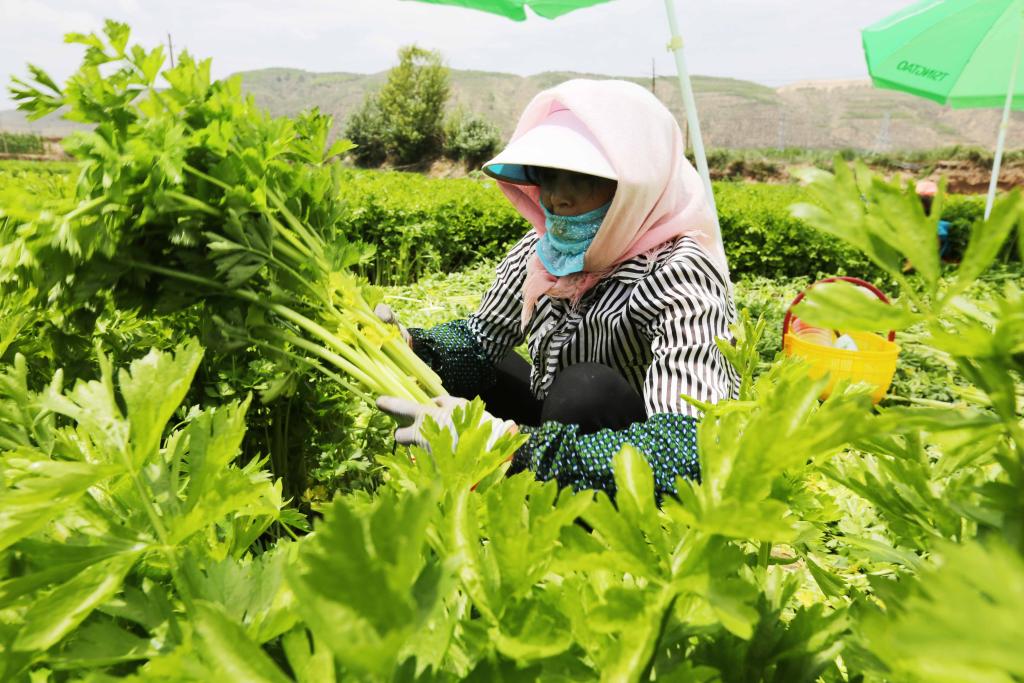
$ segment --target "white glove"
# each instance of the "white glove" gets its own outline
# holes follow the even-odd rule
[[[434,400],[434,405],[424,405],[411,400],[388,396],[383,396],[377,399],[376,404],[379,409],[395,418],[401,426],[395,433],[395,440],[401,445],[417,445],[429,451],[429,443],[423,438],[422,427],[425,419],[431,416],[440,426],[449,428],[453,437],[453,445],[458,443],[458,435],[451,417],[455,409],[468,403],[466,399],[449,396],[440,397]],[[491,427],[491,434],[486,447],[490,450],[501,436],[518,430],[516,425],[513,421],[501,420],[484,411],[481,423],[489,423]]]
[[[410,348],[412,347],[412,338],[408,331],[399,321],[390,307],[383,303],[379,303],[374,310],[374,314],[384,323],[393,325],[397,327],[403,339]]]

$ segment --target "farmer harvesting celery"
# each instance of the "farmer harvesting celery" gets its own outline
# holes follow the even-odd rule
[[[695,436],[699,413],[682,395],[713,403],[736,394],[737,375],[715,344],[735,317],[727,264],[701,181],[684,157],[681,130],[671,114],[653,95],[637,85],[619,81],[572,80],[539,94],[527,107],[507,148],[483,167],[533,227],[497,268],[496,278],[475,315],[431,328],[407,330],[413,350],[437,372],[450,395],[464,399],[478,394],[486,401],[496,436],[513,429],[529,434],[529,441],[513,455],[511,473],[530,468],[540,480],[556,479],[560,485],[612,490],[612,457],[628,442],[647,453],[659,492],[673,492],[675,476],[699,478]],[[395,433],[399,443],[424,445],[420,428],[427,415],[444,424],[461,400],[447,397],[430,406],[385,395],[376,404],[406,425]],[[526,337],[533,367],[511,350]],[[398,324],[385,306],[377,314]]]

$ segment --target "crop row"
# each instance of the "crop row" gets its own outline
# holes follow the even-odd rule
[[[45,150],[44,140],[39,136],[35,134],[23,133],[13,133],[0,131],[0,154],[42,154]]]
[[[406,284],[430,273],[449,272],[499,257],[530,228],[491,180],[482,178],[434,179],[413,173],[344,169],[341,185],[344,204],[338,227],[346,239],[363,241],[376,249],[358,268],[374,283],[384,285]],[[771,278],[845,274],[875,279],[879,273],[862,254],[830,236],[820,234],[789,212],[790,205],[808,200],[808,194],[801,186],[723,182],[714,184],[723,237],[733,277],[757,276]],[[70,190],[71,184],[63,177],[69,166],[62,164],[7,164],[0,165],[0,194],[7,187],[51,194]],[[971,225],[981,217],[983,205],[979,197],[955,196],[949,198],[942,215],[951,222],[949,255],[955,256],[963,252]]]

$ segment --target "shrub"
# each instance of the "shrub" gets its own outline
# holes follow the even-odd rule
[[[834,239],[813,230],[802,221],[789,215],[789,205],[807,200],[805,191],[798,186],[737,183],[715,183],[715,192],[723,239],[732,273],[737,276],[742,275],[773,277],[816,276],[820,274],[835,274],[850,275],[871,279],[878,275],[877,269],[862,255]]]
[[[457,270],[482,258],[500,258],[530,227],[513,208],[490,179],[432,179],[416,174],[391,171],[347,171],[350,175],[342,185],[346,207],[343,222],[346,238],[362,240],[378,247],[373,261],[363,264],[363,272],[378,285],[411,283],[427,272]],[[807,192],[800,186],[725,182],[715,182],[715,193],[725,247],[733,276],[800,277],[816,278],[820,275],[848,275],[876,281],[882,274],[866,257],[836,239],[811,229],[806,223],[790,214],[791,204],[808,201]],[[942,216],[951,222],[949,256],[958,257],[970,236],[971,226],[983,216],[983,198],[954,196],[948,199]]]
[[[469,166],[475,166],[493,157],[501,146],[501,136],[496,126],[482,116],[458,110],[446,121],[444,151],[446,157],[465,161]]]
[[[948,245],[945,256],[948,258],[957,259],[963,254],[970,237],[971,227],[977,222],[983,220],[985,199],[981,197],[954,196],[947,198],[942,214],[942,218],[950,222]]]
[[[378,102],[375,97],[367,96],[362,104],[348,119],[343,136],[349,139],[357,146],[351,151],[358,164],[365,166],[378,166],[383,163],[387,155],[386,131],[385,126]]]
[[[347,238],[365,241],[378,247],[374,260],[362,265],[363,273],[377,284],[396,284],[412,282],[427,272],[456,270],[482,259],[503,257],[508,248],[529,229],[529,225],[506,200],[492,180],[458,179],[431,179],[418,174],[390,171],[348,171],[341,188],[346,205],[342,223]]]

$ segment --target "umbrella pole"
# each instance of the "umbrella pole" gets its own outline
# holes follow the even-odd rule
[[[702,178],[708,200],[718,227],[718,215],[699,123],[694,96],[683,52],[683,41],[680,35],[674,0],[664,0],[671,34],[669,46],[674,55],[683,100],[686,111],[687,122],[698,171]],[[723,250],[720,226],[718,232],[719,247]]]
[[[993,170],[991,176],[984,217],[987,221],[992,211],[998,183],[1002,158],[1012,105],[1016,89],[1016,84],[1019,64],[1024,43],[1024,12],[1021,16],[1021,25],[1018,37],[1016,52],[1012,66],[1009,84],[998,135]]]

